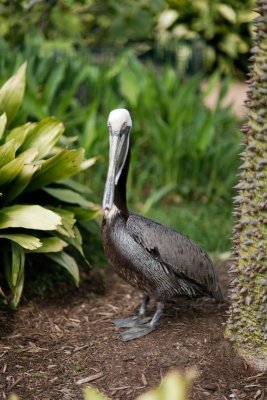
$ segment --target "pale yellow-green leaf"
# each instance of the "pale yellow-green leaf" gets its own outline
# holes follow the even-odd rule
[[[14,394],[12,394],[8,396],[8,400],[20,400],[18,396]]]
[[[56,213],[61,216],[61,222],[62,222],[60,226],[58,226],[57,231],[58,232],[63,235],[69,237],[74,237],[75,235],[73,228],[76,221],[75,216],[73,212],[65,209],[59,208],[52,207],[48,208],[50,209]]]
[[[95,156],[97,157],[93,157],[82,162],[81,166],[81,170],[85,170],[93,166],[99,158],[99,156]]]
[[[36,248],[36,250],[34,249],[32,249],[31,253],[50,253],[59,252],[63,250],[68,244],[64,241],[59,238],[55,237],[49,237],[47,238],[42,238],[41,241],[42,241],[40,247]]]
[[[25,162],[24,157],[18,157],[8,163],[1,168],[0,169],[0,186],[4,185],[14,180],[21,171]]]
[[[157,388],[150,391],[140,396],[138,396],[136,400],[186,400],[187,398],[190,383],[196,378],[197,374],[195,370],[191,369],[184,374],[181,374],[175,371],[169,372],[163,379],[161,384]]]
[[[2,138],[4,133],[7,121],[6,113],[3,113],[0,117],[0,139]]]
[[[18,70],[15,75],[14,75],[1,87],[0,92],[0,113],[6,112],[8,123],[15,117],[18,110],[22,102],[24,94],[25,88],[26,63],[24,63]]]
[[[50,117],[45,119],[44,119],[37,124],[35,128],[28,132],[27,136],[21,146],[20,151],[24,151],[32,147],[36,148],[39,153],[38,157],[41,159],[48,155],[58,141],[62,135],[64,130],[64,125],[58,120],[54,117]]]
[[[234,9],[230,6],[226,4],[222,4],[222,3],[217,5],[217,8],[220,14],[228,21],[232,23],[235,23],[236,21],[236,13]]]
[[[11,228],[16,228],[21,227],[21,228],[41,230],[56,230],[61,223],[61,217],[54,212],[43,207],[36,205],[15,205],[8,207],[2,208],[0,211],[0,229]]]
[[[83,390],[83,394],[84,400],[109,400],[108,398],[99,392],[100,391],[96,389],[91,387],[87,387]]]
[[[65,149],[60,152],[42,163],[39,170],[34,174],[33,179],[30,185],[28,191],[36,190],[44,187],[51,183],[68,178],[78,173],[81,169],[81,164],[84,159],[84,149],[70,150]]]
[[[4,204],[6,204],[11,201],[18,197],[25,189],[28,185],[31,180],[33,175],[38,168],[38,166],[36,165],[29,164],[25,164],[20,172],[17,177],[13,180],[9,186],[7,191],[4,194]]]
[[[61,253],[49,253],[45,255],[63,267],[70,273],[74,280],[76,285],[78,286],[79,284],[79,270],[76,262],[74,258],[64,252],[59,252]]]
[[[1,146],[0,147],[0,168],[2,168],[2,167],[10,162],[15,159],[15,141],[13,140],[6,143],[5,143]]]
[[[27,136],[29,132],[30,132],[35,128],[36,124],[37,123],[27,123],[15,128],[10,131],[6,138],[6,142],[10,140],[14,139],[16,144],[15,146],[17,151],[23,143]]]
[[[0,238],[5,239],[7,239],[15,242],[25,249],[30,250],[34,250],[42,246],[42,243],[39,238],[36,237],[31,235],[23,234],[1,234],[0,232]]]
[[[91,207],[92,203],[86,200],[83,196],[76,192],[70,189],[49,188],[44,189],[45,193],[46,192],[57,199],[67,203],[81,205],[79,206],[86,207]]]

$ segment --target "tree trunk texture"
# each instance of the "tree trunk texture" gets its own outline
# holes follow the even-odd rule
[[[233,263],[230,270],[232,280],[231,281],[230,299],[231,303],[225,336],[232,341],[236,351],[248,364],[256,369],[263,371],[267,371],[267,0],[257,0],[257,11],[259,15],[254,22],[255,30],[255,41],[250,60],[252,62],[249,75],[246,105],[247,113],[247,123],[242,130],[245,136],[243,141],[245,150],[240,154],[243,162],[240,168],[240,178],[237,187],[238,195],[235,199],[235,225],[233,233]]]

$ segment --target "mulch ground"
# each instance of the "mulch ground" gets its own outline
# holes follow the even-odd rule
[[[266,376],[251,369],[239,358],[235,356],[228,342],[224,340],[223,335],[227,304],[218,305],[211,299],[201,299],[193,301],[185,299],[167,306],[165,314],[158,329],[147,336],[127,343],[122,342],[118,331],[111,322],[113,317],[133,315],[141,299],[141,294],[127,285],[110,272],[101,274],[96,272],[85,279],[79,290],[71,288],[67,291],[59,286],[57,293],[47,294],[46,299],[31,298],[23,301],[16,313],[0,310],[0,398],[5,400],[12,391],[19,395],[22,400],[82,399],[82,388],[89,384],[98,388],[113,400],[131,400],[148,389],[158,384],[167,371],[174,368],[181,370],[194,366],[199,370],[199,376],[192,386],[190,400],[263,400],[267,398],[266,383]],[[227,284],[226,263],[219,267],[220,277],[225,291]],[[99,294],[103,288],[102,274],[106,289],[104,294]]]

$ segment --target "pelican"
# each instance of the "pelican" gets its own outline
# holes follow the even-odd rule
[[[107,259],[117,274],[134,287],[143,291],[143,300],[137,316],[114,320],[115,325],[120,328],[130,328],[122,332],[122,340],[127,341],[147,335],[157,327],[159,320],[163,313],[164,303],[173,298],[183,296],[194,298],[205,296],[213,297],[219,302],[223,302],[223,297],[213,265],[207,253],[203,250],[192,240],[171,228],[153,221],[147,218],[128,211],[126,197],[126,185],[131,153],[130,138],[130,133],[132,126],[131,116],[126,109],[116,109],[110,112],[108,120],[109,138],[109,164],[103,199],[102,242]],[[146,312],[150,298],[155,298],[157,306],[152,318],[147,317]]]

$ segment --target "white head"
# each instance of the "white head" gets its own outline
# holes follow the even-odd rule
[[[132,127],[132,122],[130,114],[127,109],[115,109],[110,112],[108,119],[108,125],[112,130],[113,134],[115,134],[115,132],[120,132],[123,126],[124,127]]]

